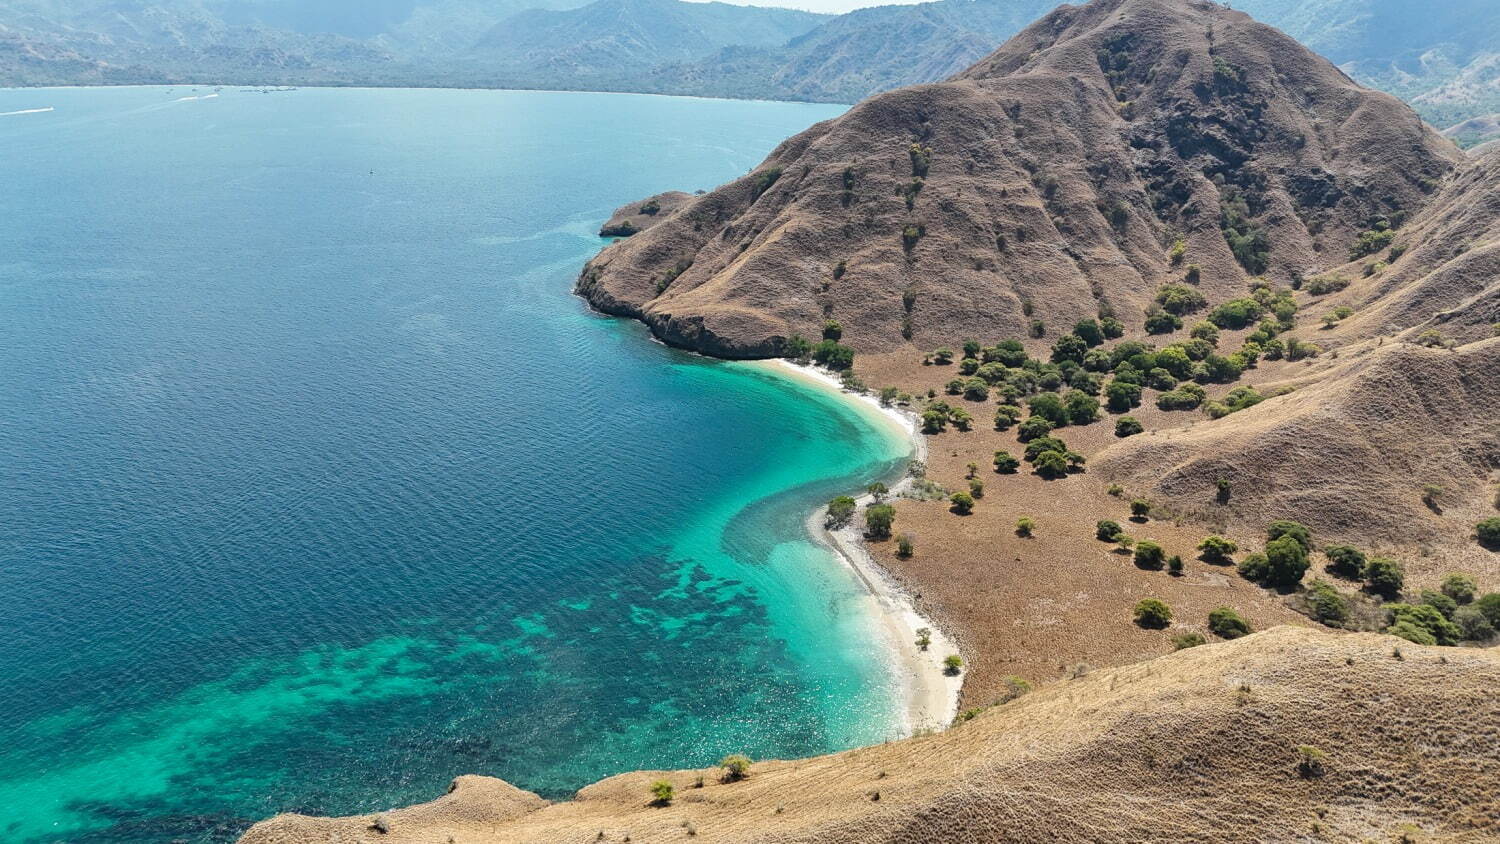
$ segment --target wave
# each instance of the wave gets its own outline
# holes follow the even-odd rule
[[[41,108],[28,109],[6,112],[0,112],[0,117],[50,112],[56,110],[52,107],[45,107]]]

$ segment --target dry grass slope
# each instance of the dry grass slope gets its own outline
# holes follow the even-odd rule
[[[453,792],[433,803],[386,813],[387,835],[373,831],[374,816],[329,820],[286,815],[261,823],[244,836],[244,844],[303,842],[586,842],[597,841],[916,842],[1365,841],[1421,832],[1422,840],[1483,841],[1500,835],[1500,670],[1495,651],[1424,648],[1385,635],[1342,635],[1283,627],[1236,641],[1182,651],[1156,660],[1052,684],[945,733],[801,761],[758,763],[744,782],[720,784],[714,771],[635,772],[584,788],[572,802],[544,806],[492,778],[462,778]],[[675,783],[678,797],[670,807],[650,807],[647,786],[660,777]],[[1321,777],[1298,773],[1302,744],[1326,753]]]

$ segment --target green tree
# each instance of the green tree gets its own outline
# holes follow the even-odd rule
[[[1130,508],[1133,520],[1145,522],[1148,519],[1151,507],[1151,503],[1145,499],[1133,499],[1130,504]]]
[[[1492,626],[1500,631],[1500,593],[1492,593],[1486,594],[1475,600],[1473,606],[1483,614]]]
[[[1063,397],[1068,420],[1072,425],[1085,425],[1093,422],[1098,418],[1100,405],[1097,399],[1080,390],[1071,390]]]
[[[1124,413],[1140,405],[1142,389],[1140,385],[1121,381],[1118,376],[1106,386],[1105,393],[1108,409],[1115,413]]]
[[[1206,644],[1206,640],[1201,633],[1193,632],[1188,632],[1175,635],[1171,639],[1174,650],[1181,650]]]
[[[1022,517],[1017,520],[1015,531],[1016,535],[1022,538],[1030,538],[1033,534],[1035,526],[1034,520],[1028,517]]]
[[[1491,550],[1500,550],[1500,517],[1491,517],[1480,521],[1475,528],[1475,534],[1480,544]]]
[[[841,324],[834,320],[830,319],[825,321],[822,331],[822,338],[828,340],[837,341],[841,339],[843,331]]]
[[[1363,578],[1367,560],[1363,552],[1351,546],[1341,545],[1326,547],[1323,552],[1329,560],[1329,571],[1339,577],[1357,580]]]
[[[1268,542],[1286,536],[1290,536],[1300,544],[1304,551],[1310,552],[1313,548],[1310,533],[1306,527],[1297,522],[1289,520],[1277,520],[1270,523],[1267,528],[1267,536]]]
[[[954,353],[951,349],[945,348],[940,348],[933,353],[933,362],[939,365],[948,365],[952,363],[954,357]]]
[[[1040,417],[1047,420],[1053,428],[1067,426],[1069,419],[1068,410],[1059,396],[1054,393],[1041,393],[1028,399],[1028,407],[1033,417]]]
[[[1134,562],[1140,568],[1160,570],[1163,566],[1165,561],[1165,553],[1163,548],[1156,542],[1149,540],[1142,540],[1136,546],[1134,556]]]
[[[1315,579],[1308,587],[1306,596],[1314,618],[1325,625],[1340,626],[1349,618],[1349,608],[1347,600],[1331,585],[1321,579]]]
[[[884,539],[890,536],[891,528],[896,516],[894,507],[888,504],[874,504],[865,509],[866,532],[867,536],[877,539]]]
[[[1170,625],[1172,618],[1172,612],[1168,605],[1158,599],[1152,598],[1145,598],[1136,604],[1133,611],[1135,622],[1142,627],[1157,629],[1165,628]]]
[[[1413,605],[1397,603],[1386,605],[1385,609],[1391,613],[1392,625],[1386,632],[1398,635],[1393,628],[1404,625],[1418,627],[1426,631],[1437,645],[1451,646],[1457,644],[1463,636],[1462,630],[1457,625],[1445,618],[1439,610],[1429,605]]]
[[[1008,404],[1002,404],[997,406],[994,419],[995,430],[1007,430],[1021,419],[1022,411],[1020,407]]]
[[[951,675],[956,675],[960,673],[963,665],[963,660],[958,654],[950,654],[944,658],[943,662],[944,666],[944,673]]]
[[[1115,427],[1115,436],[1121,438],[1132,436],[1143,432],[1144,428],[1141,422],[1133,416],[1126,415],[1118,418]]]
[[[1055,451],[1045,451],[1040,454],[1034,464],[1037,474],[1047,479],[1054,479],[1066,476],[1069,466],[1066,454]]]
[[[1026,443],[1047,435],[1052,431],[1053,425],[1045,418],[1038,416],[1032,416],[1023,421],[1017,428],[1018,438],[1020,442]]]
[[[1440,587],[1441,591],[1460,605],[1468,604],[1473,601],[1477,593],[1475,581],[1470,576],[1460,573],[1451,573],[1444,578]]]
[[[1096,538],[1101,541],[1108,542],[1115,542],[1119,536],[1123,535],[1125,531],[1119,523],[1112,520],[1104,519],[1106,520],[1099,520],[1096,524]]]
[[[1105,337],[1104,332],[1097,321],[1090,319],[1078,321],[1072,333],[1080,338],[1090,347],[1095,347],[1103,344]]]
[[[1231,607],[1220,607],[1210,612],[1208,619],[1208,627],[1211,632],[1224,639],[1234,639],[1249,635],[1252,631],[1250,624]]]
[[[1060,337],[1052,347],[1051,359],[1055,364],[1069,359],[1081,364],[1090,345],[1082,338],[1075,334],[1068,334]]]
[[[825,526],[832,528],[841,528],[847,525],[854,515],[857,505],[855,499],[849,496],[838,496],[831,500],[827,507],[827,514],[825,520]]]
[[[1227,564],[1232,563],[1231,555],[1238,550],[1237,544],[1226,538],[1215,535],[1210,535],[1202,540],[1197,547],[1201,554],[1200,558],[1206,562],[1221,564]]]
[[[1404,570],[1398,562],[1390,558],[1376,557],[1368,561],[1365,571],[1365,577],[1368,589],[1375,594],[1388,598],[1398,597],[1404,584]]]
[[[1495,628],[1478,606],[1468,605],[1459,608],[1454,614],[1454,622],[1460,629],[1464,638],[1473,641],[1487,641],[1495,635]]]
[[[650,787],[650,793],[653,799],[653,803],[657,805],[664,806],[669,804],[673,801],[675,790],[671,783],[665,780],[656,780]]]
[[[1020,460],[1013,456],[1007,451],[996,451],[994,457],[994,465],[997,472],[1003,474],[1012,474],[1016,472],[1020,465]]]
[[[950,497],[951,506],[952,511],[960,515],[967,515],[972,512],[974,504],[974,499],[970,493],[960,491],[953,493]]]
[[[922,413],[922,432],[928,434],[936,434],[945,430],[948,420],[948,412],[929,408]]]
[[[897,538],[897,556],[904,559],[909,558],[913,555],[914,549],[914,538],[908,533],[902,533]]]
[[[1267,543],[1265,550],[1267,565],[1265,581],[1267,585],[1274,587],[1287,588],[1297,585],[1309,567],[1308,551],[1294,536],[1283,535]]]
[[[1183,323],[1180,317],[1165,311],[1158,311],[1147,315],[1144,326],[1147,333],[1154,335],[1170,333],[1182,327]]]
[[[852,348],[844,346],[833,340],[824,339],[812,347],[811,356],[814,361],[831,369],[838,370],[846,370],[852,367],[855,354]]]

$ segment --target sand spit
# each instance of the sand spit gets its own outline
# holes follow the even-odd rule
[[[877,563],[865,545],[858,526],[863,521],[858,513],[849,526],[836,530],[825,529],[825,509],[819,508],[807,520],[807,529],[849,567],[869,592],[872,614],[891,654],[895,676],[902,683],[905,708],[902,736],[945,729],[956,715],[963,676],[946,674],[942,661],[947,655],[961,653],[953,641],[935,623],[918,612],[909,594]],[[747,364],[833,392],[865,413],[899,429],[912,444],[912,460],[926,461],[926,442],[913,415],[896,408],[882,406],[874,397],[844,391],[836,378],[825,370],[780,359]],[[918,629],[928,629],[931,642],[925,651],[917,646]],[[892,486],[891,495],[896,496],[909,487],[912,481],[908,476]],[[860,512],[875,501],[868,493],[856,497]]]

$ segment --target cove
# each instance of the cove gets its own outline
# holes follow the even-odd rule
[[[839,112],[834,106],[539,92],[302,89],[292,92],[161,88],[0,90],[0,112],[54,109],[0,118],[0,361],[0,721],[0,837],[7,841],[224,841],[279,810],[342,815],[432,799],[459,773],[487,773],[555,798],[619,770],[707,765],[728,752],[791,758],[894,738],[901,695],[854,581],[804,529],[818,502],[901,471],[909,444],[841,398],[750,366],[700,359],[652,343],[639,326],[590,314],[568,291],[582,261],[603,245],[593,232],[615,205],[668,188],[705,189],[746,172],[784,137]]]

